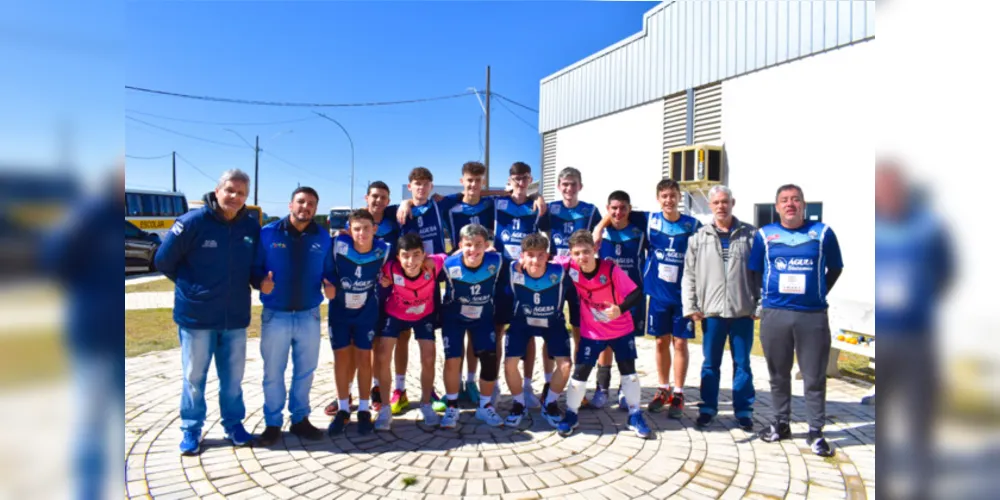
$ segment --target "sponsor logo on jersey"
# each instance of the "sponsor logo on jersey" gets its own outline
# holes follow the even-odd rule
[[[775,240],[780,238],[780,234],[771,234],[773,235],[768,235],[765,241],[768,242]]]
[[[287,248],[286,244],[281,242],[274,242],[271,244],[271,248],[280,249],[282,249]]]
[[[449,268],[449,276],[454,279],[458,279],[462,278],[463,275],[461,267],[455,266]]]
[[[508,200],[500,200],[497,202],[497,206],[498,210],[505,210],[508,208],[509,202]]]
[[[341,286],[343,290],[351,290],[352,288],[352,283],[350,279],[348,278],[342,278],[340,282]]]
[[[815,230],[810,230],[808,233],[809,237],[813,239],[817,239],[818,235]]]
[[[579,282],[579,272],[575,269],[570,269],[569,272],[570,278],[571,276],[572,281],[577,282]]]
[[[349,250],[348,242],[342,241],[338,241],[336,244],[336,253],[340,255],[347,255]]]
[[[171,232],[175,235],[179,235],[183,232],[184,226],[182,222],[178,220],[174,224],[171,228]]]
[[[599,278],[600,283],[603,285],[607,284],[608,280],[607,281],[607,276],[602,274]]]
[[[782,257],[777,257],[779,258],[776,258],[774,263],[775,267],[778,271],[784,271],[787,269],[788,265],[786,259]]]
[[[487,269],[488,271],[491,275],[496,274],[497,268],[496,266],[491,264],[492,265],[488,265]]]
[[[556,274],[550,274],[549,277],[550,281],[552,284],[556,284],[559,280],[559,276]]]
[[[202,248],[217,248],[218,246],[217,242],[214,240],[205,240],[203,243]]]
[[[323,249],[320,243],[313,243],[311,246],[310,250],[313,252],[319,252]]]
[[[561,205],[557,203],[558,204],[553,204],[550,209],[552,213],[557,215],[560,214],[562,207]]]

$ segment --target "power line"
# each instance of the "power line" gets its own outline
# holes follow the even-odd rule
[[[130,86],[126,85],[125,89],[151,94],[174,97],[206,101],[249,105],[291,107],[364,107],[408,104],[441,100],[473,95],[473,92],[466,92],[442,96],[404,100],[390,101],[381,101],[354,103],[324,103],[290,102],[242,99],[188,94]]]
[[[214,183],[217,181],[213,178],[191,162],[179,153],[177,153],[176,156],[186,163],[199,173],[205,177],[210,181]]]
[[[503,100],[498,100],[499,104],[507,110],[511,114],[519,120],[524,123],[528,126],[537,131],[537,126],[532,124],[523,118],[506,105]]]
[[[244,149],[244,146],[235,144],[212,140],[180,132],[144,121],[127,115],[125,118],[144,125],[170,133],[180,136],[209,143],[235,148]]]
[[[126,154],[126,158],[141,160],[155,160],[170,157],[173,153],[167,153],[167,154],[156,156],[138,156]]]
[[[225,126],[265,126],[303,122],[318,119],[315,117],[310,117],[277,121],[265,122],[220,122],[196,120],[171,117],[140,111],[133,109],[126,109],[125,112],[167,120],[188,123]]]
[[[538,110],[535,109],[508,98],[502,95],[497,93],[493,93],[493,95],[501,99],[518,106],[534,113],[538,113]]]

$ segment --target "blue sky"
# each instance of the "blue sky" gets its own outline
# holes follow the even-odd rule
[[[457,94],[474,87],[484,90],[486,65],[492,65],[492,90],[537,110],[539,79],[641,30],[642,16],[656,2],[172,2],[130,2],[126,9],[125,85],[192,94],[260,100],[341,103],[401,100]],[[238,167],[253,173],[253,151],[229,127],[251,141],[259,134],[263,153],[260,159],[260,203],[268,213],[283,214],[288,196],[298,183],[318,188],[322,208],[350,203],[350,148],[340,129],[304,108],[248,106],[181,99],[124,91],[125,114],[161,129],[126,118],[124,126],[128,155],[150,157],[176,152],[213,178],[226,168]],[[360,203],[368,180],[382,179],[392,187],[394,202],[402,198],[398,190],[412,166],[430,167],[438,184],[456,184],[464,161],[481,159],[481,108],[474,95],[453,99],[397,106],[321,109],[346,127],[356,146],[356,205]],[[512,112],[496,101],[492,105],[491,184],[503,184],[509,164],[526,160],[538,175],[540,153],[536,114],[505,102]],[[127,161],[127,183],[137,187],[170,188],[170,158]],[[194,199],[213,187],[212,181],[178,159],[178,188]],[[168,132],[162,128],[219,143],[198,140]]]

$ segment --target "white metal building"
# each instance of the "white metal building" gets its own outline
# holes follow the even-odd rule
[[[803,186],[811,217],[827,222],[839,237],[846,269],[830,297],[833,327],[862,332],[874,332],[874,179],[873,98],[875,1],[792,1],[670,0],[645,13],[641,32],[541,80],[539,128],[542,134],[542,193],[550,200],[558,199],[554,181],[559,170],[572,165],[583,173],[582,199],[603,208],[611,191],[626,190],[639,210],[657,210],[654,185],[670,173],[670,148],[701,143],[724,147],[722,181],[734,190],[736,217],[759,226],[771,222],[776,187],[789,182]],[[686,197],[687,212],[706,221],[710,216],[703,196],[694,192]]]

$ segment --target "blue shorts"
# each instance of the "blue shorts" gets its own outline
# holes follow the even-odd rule
[[[470,332],[475,353],[483,351],[492,351],[496,349],[496,343],[495,330],[492,321],[487,318],[485,321],[481,320],[469,323],[454,321],[446,321],[442,329],[442,341],[446,359],[461,358],[465,352],[465,345],[464,341],[466,332]]]
[[[569,286],[566,287],[565,299],[569,306],[569,314],[571,327],[580,328],[580,300],[575,287],[572,283],[568,283]]]
[[[332,349],[337,350],[354,345],[357,349],[368,350],[372,349],[372,343],[377,331],[377,319],[374,320],[368,319],[368,321],[331,321],[329,327],[329,332]]]
[[[570,339],[563,316],[549,318],[549,326],[545,327],[530,326],[521,318],[514,318],[504,340],[505,344],[505,358],[522,358],[526,353],[528,341],[535,336],[541,336],[545,340],[549,358],[570,357]]]
[[[672,336],[683,339],[691,339],[695,338],[694,324],[690,319],[683,316],[682,307],[680,304],[665,304],[654,299],[650,298],[649,303],[648,321],[649,333],[653,337]]]
[[[434,335],[436,314],[432,313],[416,321],[406,321],[391,316],[387,316],[385,325],[382,335],[383,337],[397,339],[401,331],[412,329],[417,340],[425,340],[434,341],[436,336]]]
[[[637,359],[637,354],[634,335],[625,335],[615,339],[607,340],[596,340],[585,338],[581,338],[576,362],[577,365],[595,366],[599,356],[607,347],[611,347],[616,360],[633,360]]]

